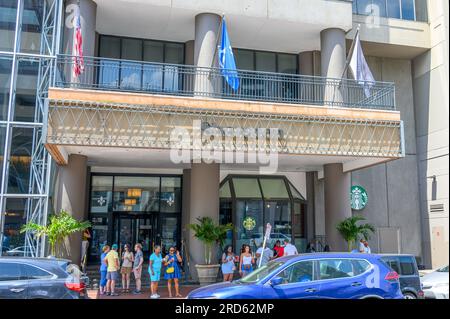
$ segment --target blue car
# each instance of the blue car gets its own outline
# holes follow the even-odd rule
[[[296,298],[315,299],[403,299],[399,281],[399,275],[388,266],[378,255],[370,254],[336,253],[316,253],[282,257],[272,261],[241,279],[231,282],[214,284],[209,286],[199,288],[193,291],[188,295],[188,299],[292,299]]]

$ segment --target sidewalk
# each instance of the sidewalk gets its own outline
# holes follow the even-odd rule
[[[98,290],[88,289],[88,297],[91,299],[150,299],[150,293],[149,288],[144,289],[142,294],[139,295],[135,295],[131,293],[121,293],[120,287],[117,291],[120,295],[114,297],[102,295],[99,294]],[[186,297],[190,291],[200,287],[199,285],[180,285],[180,294],[183,296],[180,298],[172,298],[175,299],[182,299]],[[161,296],[160,298],[165,299],[169,299],[168,294],[168,290],[166,285],[164,285],[159,287],[158,292]],[[173,295],[175,295],[175,291],[173,285],[172,287]]]

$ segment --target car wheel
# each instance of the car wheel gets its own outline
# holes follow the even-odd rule
[[[407,292],[403,294],[405,299],[417,299],[417,298],[413,293]]]

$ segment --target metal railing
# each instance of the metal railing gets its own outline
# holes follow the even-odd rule
[[[182,96],[193,96],[226,99],[270,102],[296,104],[320,105],[324,106],[372,109],[395,110],[395,84],[385,82],[359,82],[348,79],[337,79],[291,74],[237,70],[240,84],[238,90],[233,90],[225,81],[219,68],[207,68],[185,65],[124,60],[95,57],[84,57],[84,70],[78,77],[73,74],[74,56],[61,55],[57,58],[55,76],[55,86],[60,87],[149,93]]]

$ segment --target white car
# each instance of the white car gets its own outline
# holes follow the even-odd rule
[[[434,299],[449,299],[449,265],[438,269],[437,270],[425,275],[421,279],[425,298]]]

